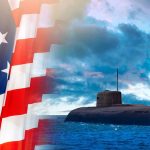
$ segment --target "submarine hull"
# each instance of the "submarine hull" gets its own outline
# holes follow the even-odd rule
[[[103,108],[95,107],[85,107],[79,108],[74,110],[69,113],[65,120],[67,122],[76,122],[95,123],[107,124],[126,125],[144,125],[149,126],[150,124],[150,108],[149,106],[137,105],[114,105],[116,106],[106,107],[101,107]]]

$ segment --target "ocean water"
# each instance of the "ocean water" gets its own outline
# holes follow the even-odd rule
[[[66,123],[64,122],[65,116],[58,116],[53,118],[53,122],[55,122],[53,125],[53,129],[49,130],[49,129],[48,125],[45,130],[46,131],[44,136],[46,140],[50,140],[54,150],[107,150],[150,150],[150,126],[135,126],[111,125],[97,124],[75,123]],[[46,150],[51,149],[49,148],[45,149]]]

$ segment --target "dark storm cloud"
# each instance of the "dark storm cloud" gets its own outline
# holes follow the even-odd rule
[[[73,40],[79,43],[82,43],[85,47],[85,48],[93,50],[93,53],[97,53],[98,51],[105,52],[110,50],[113,49],[117,48],[117,47],[119,43],[118,37],[112,32],[108,31],[106,28],[102,28],[94,26],[85,26],[83,27],[77,28],[75,31],[74,38]]]
[[[134,44],[138,45],[141,44],[145,43],[147,39],[145,38],[147,38],[145,33],[139,30],[135,25],[127,24],[121,24],[118,26],[121,32],[123,33],[126,40],[133,45]]]
[[[92,66],[97,64],[102,65],[100,64],[116,67],[128,65],[126,66],[131,67],[139,63],[144,60],[146,56],[147,50],[149,47],[149,42],[148,42],[150,38],[149,35],[138,29],[135,25],[125,24],[120,24],[116,30],[114,31],[111,30],[106,27],[96,26],[91,25],[79,26],[72,27],[64,32],[62,45],[60,50],[54,55],[60,60],[64,60],[62,61],[68,62],[68,61],[76,63],[81,61],[86,62],[92,60],[88,65],[92,65]]]
[[[57,57],[64,58],[66,59],[67,58],[71,56],[72,58],[76,57],[78,59],[87,57],[89,55],[87,55],[88,53],[95,54],[99,55],[99,53],[104,53],[111,50],[116,49],[119,44],[119,40],[117,36],[114,35],[116,34],[110,31],[106,29],[108,28],[86,25],[84,26],[76,26],[66,30],[61,33],[63,33],[61,39],[63,39],[62,41],[61,52],[60,50],[57,54]]]

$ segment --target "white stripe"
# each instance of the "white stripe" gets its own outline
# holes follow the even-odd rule
[[[7,142],[16,141],[20,141],[24,139],[25,137],[25,130],[29,130],[35,128],[39,127],[38,126],[38,118],[34,117],[36,116],[24,115],[18,115],[20,116],[16,116],[4,118],[2,120],[2,124],[0,134],[0,144],[6,143]]]
[[[41,28],[45,28],[49,27],[54,26],[54,21],[55,23],[54,18],[54,7],[55,5],[42,4],[40,14],[38,27]]]
[[[5,94],[1,94],[3,95],[0,95],[0,116],[1,114],[2,109],[5,96]]]
[[[16,28],[15,38],[13,47],[13,51],[12,54],[13,52],[14,54],[16,45],[18,33],[19,28]]]
[[[7,90],[5,91],[9,91],[23,88],[28,88],[30,86],[31,74],[32,69],[32,65],[31,63],[29,64],[20,65],[12,66],[11,71],[10,78],[7,83],[7,88],[6,88]],[[6,95],[3,101],[3,106],[5,106],[6,99]]]
[[[45,52],[47,53],[36,53],[34,56],[33,64],[32,75],[30,76],[34,77],[45,76],[46,74],[46,68],[48,68],[48,65],[49,59],[48,59],[50,55],[50,52]]]
[[[9,78],[7,90],[8,91],[22,88],[26,88],[30,86],[30,76],[32,68],[32,64],[24,64],[26,65],[21,65],[13,66],[11,70],[10,80]]]
[[[45,115],[45,110],[43,109],[42,102],[38,102],[40,103],[29,104],[28,107],[28,114],[36,115],[40,115],[44,113]],[[41,112],[41,110],[42,110],[42,111]]]
[[[20,65],[12,66],[10,78],[8,82],[7,91],[15,90],[17,89],[26,88],[30,86],[30,84],[31,78],[36,77],[45,76],[46,74],[46,69],[48,66],[46,65],[47,63],[50,52],[46,52],[48,53],[37,53],[34,55],[33,64],[32,63]]]
[[[37,128],[38,127],[38,123],[39,119],[37,116],[33,115],[29,114],[31,115],[27,114],[26,116],[26,120],[25,127],[26,125],[26,130],[29,130],[33,128]]]
[[[15,10],[15,9],[19,8],[20,2],[20,0],[8,0],[9,4],[11,8],[11,10]]]
[[[34,38],[36,37],[37,28],[39,16],[38,14],[24,14],[26,15],[22,15],[22,16],[19,29],[18,28],[17,39],[21,39]]]

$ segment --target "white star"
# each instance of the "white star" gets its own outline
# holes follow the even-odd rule
[[[10,65],[8,61],[7,64],[7,68],[1,71],[7,74],[7,78],[8,78],[10,67]]]
[[[2,34],[0,31],[0,45],[3,43],[9,43],[6,41],[6,37],[8,33]]]

